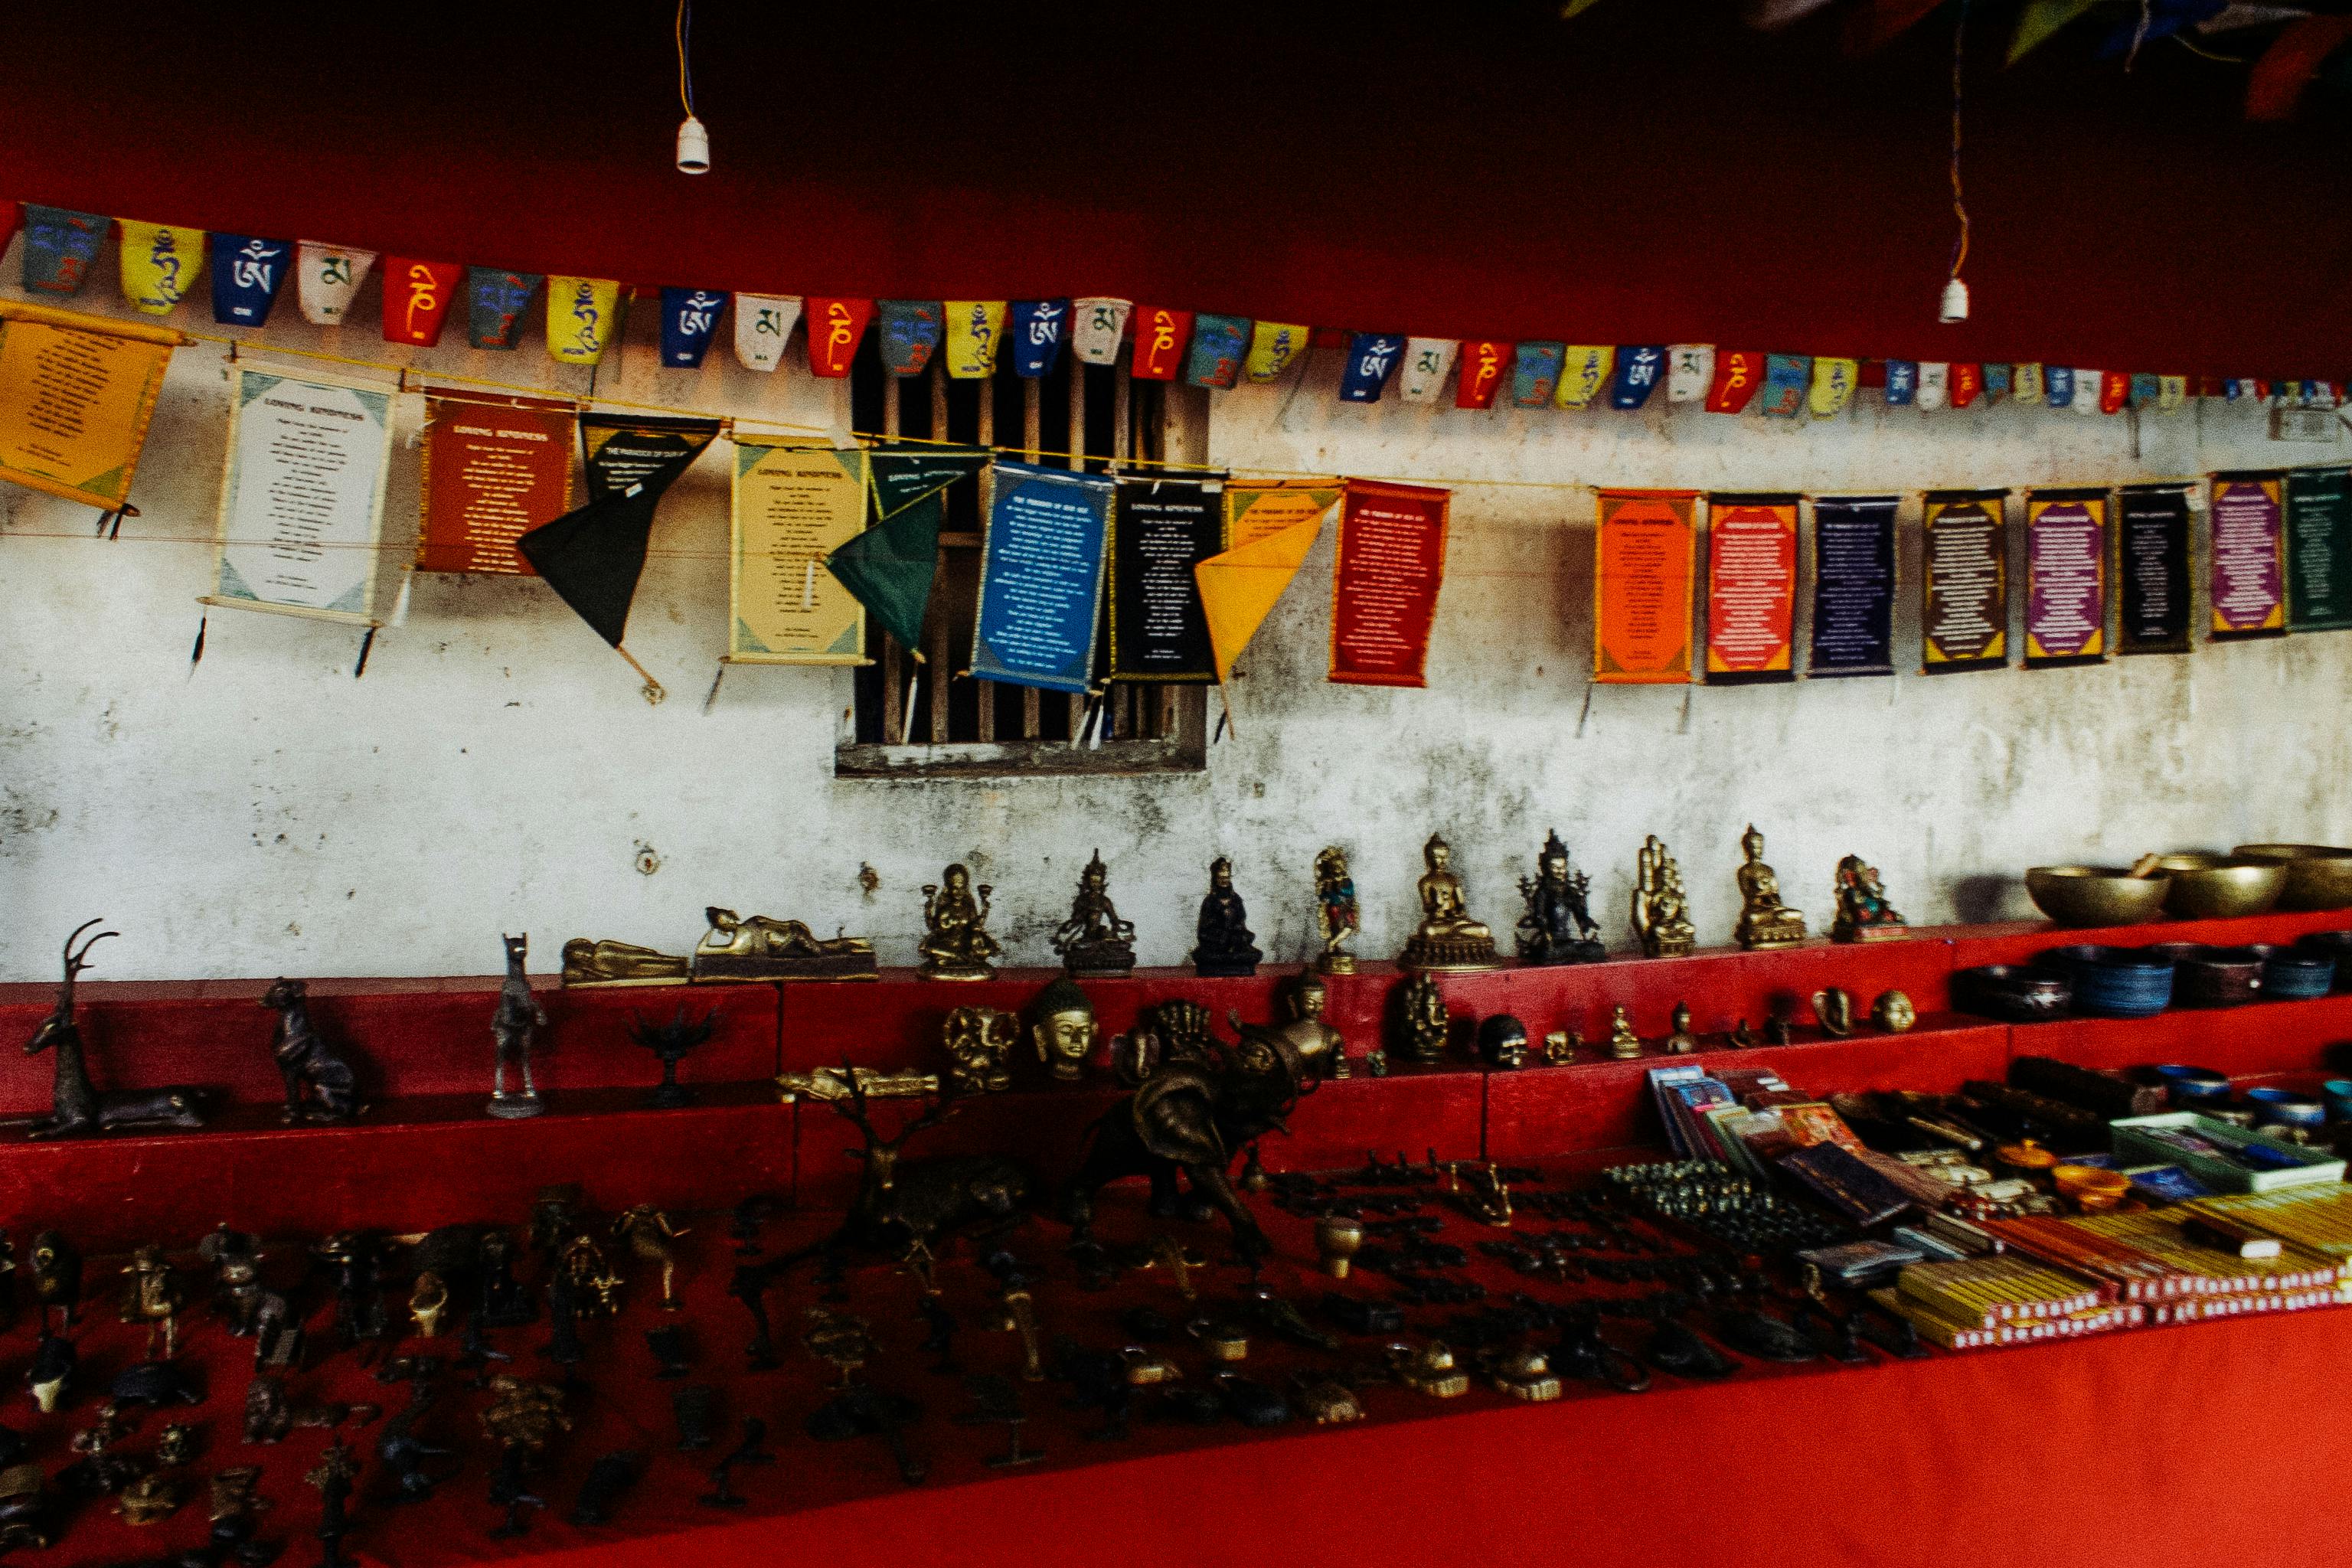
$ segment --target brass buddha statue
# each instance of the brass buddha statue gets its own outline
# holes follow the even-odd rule
[[[1742,948],[1752,950],[1781,947],[1800,942],[1807,936],[1804,916],[1781,901],[1776,873],[1762,858],[1764,836],[1750,823],[1741,839],[1744,859],[1735,877],[1742,898],[1742,910],[1735,929],[1735,939]]]
[[[1268,1026],[1243,1025],[1237,1014],[1229,1013],[1229,1022],[1239,1036],[1245,1039],[1260,1037],[1284,1042],[1316,1079],[1329,1079],[1350,1077],[1342,1035],[1325,1021],[1328,993],[1321,979],[1310,973],[1298,976],[1284,993],[1289,1016],[1286,1021]]]
[[[1400,969],[1419,973],[1479,971],[1499,966],[1489,927],[1468,917],[1465,892],[1459,878],[1450,868],[1450,847],[1442,837],[1433,833],[1423,849],[1426,870],[1416,885],[1424,917],[1397,960]]]
[[[1072,979],[1066,975],[1053,980],[1032,1004],[1031,1038],[1039,1060],[1056,1080],[1070,1082],[1083,1079],[1085,1066],[1095,1052],[1097,1039],[1097,1020],[1092,1002]]]
[[[1860,942],[1904,937],[1908,934],[1907,922],[1888,900],[1877,868],[1865,864],[1858,855],[1847,855],[1839,861],[1834,876],[1837,910],[1831,933],[1833,942]]]
[[[1638,855],[1631,921],[1643,953],[1649,957],[1678,956],[1689,953],[1696,944],[1696,931],[1688,917],[1686,896],[1677,866],[1664,843],[1654,835],[1647,837]]]
[[[805,923],[793,920],[778,921],[763,916],[741,917],[730,910],[712,906],[705,910],[709,929],[693,953],[692,967],[696,980],[732,979],[750,980],[798,977],[874,978],[877,973],[873,946],[864,939],[837,934],[835,939],[817,939]]]
[[[562,980],[565,987],[676,985],[688,983],[691,969],[690,959],[618,941],[576,938],[567,942],[562,951]]]
[[[982,883],[975,894],[966,867],[952,863],[944,869],[941,884],[923,886],[925,932],[918,944],[921,959],[918,973],[927,980],[971,981],[990,979],[995,973],[989,961],[1002,952],[1000,946],[985,931],[992,889]]]
[[[1066,973],[1075,978],[1120,978],[1132,973],[1135,962],[1132,923],[1120,919],[1107,891],[1107,868],[1097,850],[1082,873],[1080,886],[1073,900],[1070,915],[1055,931],[1051,943],[1063,956]]]

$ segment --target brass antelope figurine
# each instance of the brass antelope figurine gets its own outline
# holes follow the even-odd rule
[[[75,986],[78,974],[89,966],[87,955],[97,942],[120,933],[103,930],[75,945],[102,917],[86,922],[67,938],[63,952],[63,975],[55,1008],[36,1030],[24,1050],[27,1056],[54,1052],[55,1070],[51,1114],[32,1122],[26,1136],[37,1139],[79,1137],[121,1128],[158,1127],[196,1128],[204,1125],[204,1093],[194,1087],[184,1086],[100,1093],[92,1083],[84,1062],[82,1042],[75,1019]]]

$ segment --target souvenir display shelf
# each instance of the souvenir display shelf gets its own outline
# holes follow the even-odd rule
[[[1747,1562],[2088,1557],[2128,1530],[2139,1562],[2322,1561],[2336,1545],[2330,1510],[2307,1480],[2352,1460],[2352,1407],[2331,1397],[2348,1320],[2330,1311],[2132,1331],[2016,1350],[1780,1369],[1746,1361],[1730,1381],[1620,1394],[1572,1381],[1560,1402],[1528,1405],[1480,1388],[1454,1402],[1373,1389],[1363,1424],[1260,1432],[1139,1423],[1126,1443],[1091,1443],[1061,1384],[1022,1384],[1035,1467],[991,1470],[1004,1428],[948,1424],[966,1404],[954,1378],[926,1377],[911,1282],[884,1266],[854,1268],[843,1288],[888,1354],[868,1371],[922,1397],[930,1479],[904,1487],[878,1441],[815,1446],[799,1432],[828,1376],[796,1344],[808,1276],[773,1292],[782,1369],[745,1372],[746,1319],[726,1294],[728,1206],[767,1192],[783,1210],[761,1238],[773,1251],[826,1233],[855,1187],[856,1130],[821,1102],[779,1103],[773,1075],[841,1064],[941,1071],[940,1022],[957,1005],[1021,1009],[1051,975],[1008,970],[989,983],[793,982],[667,988],[543,990],[542,1117],[512,1122],[485,1118],[496,978],[312,981],[313,1018],[371,1065],[370,1110],[352,1127],[284,1127],[260,982],[81,983],[80,1020],[91,1073],[104,1088],[215,1085],[230,1105],[206,1130],[30,1143],[20,1121],[47,1109],[48,1058],[0,1057],[0,1195],[12,1235],[57,1225],[92,1256],[82,1409],[138,1344],[113,1319],[114,1254],[155,1240],[181,1249],[220,1223],[290,1243],[352,1227],[406,1233],[457,1221],[520,1226],[541,1187],[575,1183],[593,1211],[652,1202],[683,1216],[685,1314],[662,1314],[639,1265],[618,1321],[594,1326],[581,1411],[543,1479],[550,1508],[524,1537],[494,1541],[476,1398],[447,1398],[438,1418],[466,1462],[429,1502],[394,1506],[371,1494],[375,1426],[352,1434],[366,1462],[348,1552],[362,1562],[431,1565],[516,1555],[590,1563],[887,1560],[904,1553],[1030,1564],[1117,1545],[1123,1562],[1173,1563],[1412,1561],[1654,1563],[1662,1553]],[[2314,1083],[2352,1032],[2352,994],[2116,1022],[1997,1023],[1952,1011],[1950,976],[2071,942],[2278,941],[2351,923],[2339,912],[2069,932],[2042,923],[1916,930],[1899,940],[1444,976],[1460,1065],[1365,1073],[1398,977],[1379,963],[1326,981],[1355,1076],[1318,1088],[1261,1151],[1268,1170],[1331,1171],[1381,1158],[1492,1159],[1558,1172],[1661,1154],[1644,1079],[1680,1002],[1706,1048],[1684,1061],[1770,1068],[1802,1089],[1953,1089],[2032,1053],[2098,1067],[2187,1060],[2247,1079]],[[1117,1092],[1101,1063],[1078,1085],[1051,1083],[1031,1057],[1009,1092],[971,1100],[908,1155],[1013,1151],[1055,1180]],[[324,1439],[299,1429],[278,1448],[243,1448],[236,1423],[248,1348],[195,1309],[186,1352],[211,1384],[203,1470],[259,1461],[289,1568],[315,1563],[318,1496],[297,1479]],[[1167,970],[1087,984],[1106,1040],[1154,1002],[1183,997],[1262,1022],[1291,965],[1243,980]],[[695,1378],[726,1391],[719,1449],[678,1455],[640,1331],[683,1321],[695,1342]],[[1898,988],[1917,1005],[1916,1028],[1832,1038],[1808,1022],[1787,1046],[1722,1049],[1723,1031],[1780,1013],[1810,1020],[1812,992],[1834,984],[1868,1002]],[[162,1527],[134,1531],[87,1504],[60,1544],[25,1560],[74,1568],[181,1552],[204,1540],[202,1498]],[[987,1280],[961,1247],[939,1268],[965,1370],[1010,1372],[1018,1343],[984,1325]],[[1499,1012],[1584,1038],[1575,1063],[1498,1072],[1470,1064],[1475,1021]],[[699,1097],[684,1110],[643,1108],[660,1065],[628,1032],[680,1008],[722,1017],[679,1074]],[[1041,1287],[1041,1315],[1080,1319],[1094,1341],[1135,1300],[1177,1311],[1172,1288],[1146,1269],[1099,1293]],[[608,1529],[563,1521],[590,1458],[625,1447],[654,1457]],[[705,1470],[751,1413],[768,1419],[777,1467],[738,1472],[743,1512],[698,1508]],[[1253,1202],[1279,1250],[1265,1280],[1303,1303],[1326,1290],[1306,1223]],[[66,1415],[32,1418],[19,1386],[32,1336],[24,1322],[0,1338],[8,1415],[54,1471]],[[301,1396],[402,1403],[343,1354],[302,1374]],[[48,985],[0,986],[0,1037],[24,1040],[53,1003]],[[1140,1229],[1139,1193],[1116,1189],[1098,1227],[1107,1239]],[[1622,1005],[1646,1045],[1641,1059],[1608,1058],[1609,1019]],[[1628,1508],[1670,1475],[1693,1489],[1688,1510]],[[1059,1221],[1033,1219],[1016,1245],[1049,1262],[1062,1251]],[[498,1341],[531,1374],[545,1323]],[[1277,1382],[1284,1352],[1269,1345],[1239,1369]],[[1213,1264],[1228,1254],[1223,1229],[1190,1227]],[[1212,1267],[1201,1289],[1230,1290],[1240,1271]],[[1501,1293],[1528,1286],[1497,1266],[1485,1274]]]

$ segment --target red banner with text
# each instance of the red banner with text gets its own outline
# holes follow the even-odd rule
[[[1338,683],[1424,687],[1427,647],[1444,566],[1450,490],[1353,479],[1347,481],[1341,509],[1335,569],[1329,680]]]
[[[1716,495],[1708,500],[1709,538],[1706,679],[1710,685],[1792,680],[1793,616],[1797,579],[1798,496],[1790,495]]]

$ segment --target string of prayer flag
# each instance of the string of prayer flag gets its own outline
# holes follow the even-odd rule
[[[124,505],[173,346],[186,341],[173,329],[76,313],[47,306],[0,300],[0,479],[110,510]]]
[[[1110,298],[1082,298],[1074,301],[1072,349],[1080,363],[1106,367],[1115,364],[1132,307],[1130,301]]]
[[[1797,533],[1799,497],[1792,495],[1716,495],[1708,497],[1708,582],[1705,679],[1711,686],[1792,680],[1793,616],[1798,568]]]
[[[1403,401],[1416,403],[1434,401],[1443,389],[1460,346],[1457,340],[1415,337],[1407,339],[1399,385],[1400,396]]]
[[[1136,311],[1131,375],[1137,379],[1173,381],[1181,372],[1193,322],[1193,312],[1163,307],[1139,307]]]
[[[2285,479],[2285,528],[2287,550],[2290,628],[2299,632],[2352,627],[2352,469],[2336,467],[2292,470]]]
[[[618,331],[619,287],[615,281],[578,277],[555,277],[548,281],[546,330],[549,353],[559,362],[583,366],[596,366]]]
[[[1928,491],[1924,504],[1923,671],[1942,673],[2004,668],[2008,663],[2008,551],[2004,490]]]
[[[104,216],[33,204],[23,205],[25,237],[20,258],[22,286],[27,292],[68,299],[79,293],[93,268],[113,220]]]
[[[1813,679],[1892,675],[1892,612],[1895,591],[1895,525],[1897,497],[1821,497],[1813,500],[1814,576],[1808,676]]]
[[[426,347],[436,346],[448,313],[460,289],[464,270],[460,266],[398,257],[387,258],[382,309],[382,336],[385,342]],[[550,340],[553,343],[555,322],[550,321]]]
[[[876,304],[871,299],[810,297],[806,304],[808,319],[807,349],[811,374],[823,378],[838,379],[848,376]]]
[[[671,368],[699,369],[717,333],[719,319],[730,297],[726,291],[666,286],[661,291],[661,315],[659,324],[659,355],[661,365]]]
[[[950,300],[943,302],[947,330],[943,346],[948,376],[959,380],[985,380],[994,374],[1007,311],[1006,300]]]
[[[1795,417],[1803,408],[1811,377],[1811,358],[1803,355],[1769,354],[1765,357],[1764,383],[1759,404],[1759,412],[1769,417]]]
[[[531,301],[543,279],[541,275],[477,267],[468,268],[466,288],[468,345],[477,350],[510,352],[519,346],[524,320]]]
[[[202,268],[206,237],[204,230],[125,219],[121,221],[120,284],[123,298],[141,313],[161,316],[171,313],[194,286]]]
[[[296,273],[298,304],[306,321],[316,326],[341,326],[362,284],[376,259],[376,252],[301,240],[297,245]]]
[[[1194,575],[1219,682],[1228,681],[1238,658],[1296,575],[1330,511],[1342,497],[1341,480],[1332,479],[1227,484],[1223,494],[1222,551],[1196,565]]]
[[[1809,412],[1813,418],[1830,418],[1844,410],[1851,400],[1857,384],[1859,367],[1855,360],[1816,356],[1812,363],[1808,401]]]
[[[2186,482],[2134,484],[2121,488],[2118,498],[2120,605],[2118,651],[2121,655],[2186,654],[2191,650],[2189,487]]]
[[[521,535],[571,510],[571,450],[578,418],[571,405],[440,395],[428,398],[421,447],[421,521],[415,563],[419,572],[532,574],[532,567],[515,547]]]
[[[1343,363],[1339,394],[1340,401],[1355,403],[1376,403],[1398,365],[1406,341],[1402,336],[1368,332],[1351,333],[1347,358]]]
[[[942,303],[935,300],[884,300],[876,302],[876,327],[878,349],[885,374],[903,378],[921,375],[929,367],[943,335]]]
[[[1214,389],[1230,389],[1239,379],[1246,356],[1251,323],[1247,318],[1203,313],[1195,316],[1185,378],[1189,384]]]
[[[1311,330],[1303,325],[1260,321],[1254,322],[1244,361],[1244,375],[1253,384],[1269,384],[1278,379],[1295,360],[1305,352],[1310,341]]]
[[[801,297],[737,294],[733,342],[737,360],[746,370],[772,374],[782,362],[784,347],[802,311]]]
[[[2025,666],[2034,668],[2099,662],[2106,657],[2108,493],[2103,489],[2030,489],[2025,503],[2026,584]]]
[[[215,583],[209,604],[372,626],[383,508],[391,462],[393,388],[314,373],[295,375],[248,362],[232,364],[226,467],[220,493]]]
[[[1638,345],[1626,347],[1616,354],[1616,369],[1611,384],[1611,406],[1622,412],[1636,411],[1644,406],[1663,377],[1666,352],[1664,345]]]
[[[1768,355],[1750,352],[1720,351],[1715,355],[1713,376],[1704,406],[1710,413],[1736,415],[1745,412],[1763,384]]]
[[[868,505],[867,454],[860,447],[773,446],[738,438],[730,492],[730,662],[854,666],[866,663],[865,605],[828,568],[827,558],[861,533]]]
[[[1568,344],[1563,355],[1554,400],[1559,407],[1573,409],[1589,408],[1612,384],[1616,364],[1616,351],[1614,345],[1586,345]]]
[[[2210,528],[2210,637],[2217,641],[2282,635],[2285,629],[2284,539],[2281,474],[2270,472],[2218,473],[2211,476]]]
[[[994,465],[994,495],[983,539],[971,672],[976,679],[1080,694],[1091,688],[1104,575],[1111,479],[1002,459]]]
[[[225,233],[209,235],[213,315],[215,324],[249,327],[266,326],[292,263],[293,246],[287,242]]]
[[[1444,574],[1451,492],[1442,489],[1349,479],[1344,482],[1335,571],[1329,680],[1336,683],[1408,687],[1424,687],[1428,644]]]
[[[1118,479],[1110,531],[1109,680],[1206,681],[1216,678],[1217,668],[1198,582],[1198,568],[1221,552],[1224,529],[1223,480],[1128,475]]]
[[[1066,339],[1070,312],[1070,300],[1014,300],[1011,307],[1011,338],[1014,373],[1022,378],[1034,380],[1050,375],[1058,364]]]
[[[1701,402],[1706,398],[1713,380],[1716,354],[1712,346],[1705,344],[1675,344],[1668,350],[1667,398],[1673,404]]]
[[[1516,344],[1512,375],[1512,403],[1517,407],[1540,407],[1549,405],[1562,384],[1562,369],[1567,344],[1551,341],[1523,341]]]
[[[1458,353],[1459,372],[1456,381],[1455,407],[1465,409],[1490,409],[1512,365],[1515,346],[1507,341],[1475,340],[1464,342]]]
[[[1605,683],[1685,683],[1692,675],[1694,526],[1695,490],[1600,490],[1596,532],[1594,680]]]

